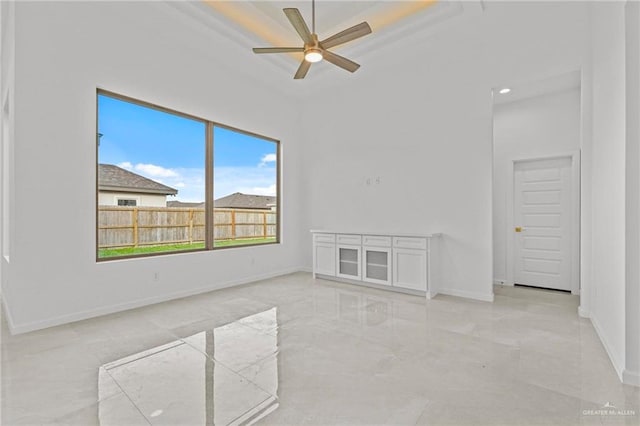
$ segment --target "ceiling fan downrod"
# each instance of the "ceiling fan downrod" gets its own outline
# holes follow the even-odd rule
[[[312,34],[316,34],[315,25],[315,0],[312,0]]]

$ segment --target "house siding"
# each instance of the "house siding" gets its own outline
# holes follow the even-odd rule
[[[98,204],[111,206],[118,205],[117,200],[122,198],[133,199],[137,199],[137,206],[158,207],[166,207],[166,196],[164,195],[145,194],[137,193],[115,192],[104,192],[100,191],[98,195]]]

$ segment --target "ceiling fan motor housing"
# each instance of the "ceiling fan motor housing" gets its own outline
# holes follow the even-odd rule
[[[321,61],[323,58],[322,48],[321,47],[318,40],[317,34],[312,34],[313,44],[305,44],[304,56],[306,61],[313,63]]]

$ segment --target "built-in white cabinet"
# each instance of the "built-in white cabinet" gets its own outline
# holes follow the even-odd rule
[[[320,274],[332,276],[336,275],[336,251],[335,234],[314,234],[313,238],[314,242],[313,249],[313,266],[314,274]]]
[[[395,266],[394,270],[393,281],[395,286],[408,289],[423,291],[427,291],[427,268],[424,267],[427,263],[427,254],[425,250],[421,250],[402,248],[393,248],[393,262]]]
[[[437,292],[437,282],[439,278],[439,261],[438,244],[441,234],[421,235],[390,235],[343,233],[324,231],[312,231],[313,235],[314,277],[332,278],[344,281],[417,294],[424,294],[432,298]]]
[[[428,285],[427,280],[429,266],[427,257],[428,241],[426,238],[407,237],[393,237],[393,261],[396,266],[394,270],[393,283],[398,287],[421,291],[427,291]]]

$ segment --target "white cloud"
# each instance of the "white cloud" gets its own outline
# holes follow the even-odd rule
[[[275,168],[258,166],[248,167],[223,167],[214,169],[215,178],[214,193],[215,199],[237,192],[248,194],[276,196],[277,189],[276,184],[277,172]],[[201,168],[166,168],[152,164],[121,162],[118,166],[134,172],[178,190],[178,195],[166,199],[188,202],[203,202],[205,198],[205,171]],[[261,160],[264,165],[278,160],[276,154],[265,154]]]
[[[265,154],[261,159],[259,166],[262,167],[266,166],[268,163],[272,163],[277,161],[277,155],[274,153],[268,153],[270,154]]]
[[[219,167],[214,170],[214,198],[219,198],[236,192],[240,192],[245,194],[268,195],[275,195],[276,191],[275,184],[277,174],[275,168],[263,167]]]
[[[133,167],[132,163],[128,162],[122,162],[116,165],[119,167],[128,170],[132,170],[133,168]]]
[[[150,164],[139,163],[135,165],[134,169],[141,174],[151,178],[174,178],[179,176],[178,173],[171,169],[165,168],[161,166]]]
[[[129,161],[116,164],[120,167],[137,173],[148,178],[173,188],[178,189],[178,194],[174,197],[168,197],[167,200],[177,200],[187,202],[203,202],[205,197],[205,190],[204,179],[205,171],[201,168],[167,168],[152,164],[138,163],[134,165]]]
[[[176,172],[177,177],[170,177],[163,179],[165,184],[173,188],[178,189],[178,194],[174,197],[168,197],[167,200],[176,200],[186,202],[204,202],[205,198],[205,171],[201,168],[177,168],[172,170]]]
[[[253,187],[249,192],[250,194],[259,195],[272,196],[276,196],[276,184],[273,184],[267,187]]]

